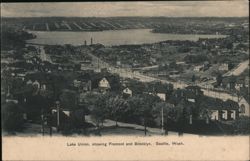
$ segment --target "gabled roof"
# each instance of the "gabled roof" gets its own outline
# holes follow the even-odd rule
[[[203,106],[205,108],[212,110],[238,110],[239,108],[239,106],[237,102],[230,100],[225,101],[215,98],[207,97],[203,97],[203,100],[201,106]]]

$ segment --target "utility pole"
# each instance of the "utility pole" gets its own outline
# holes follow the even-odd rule
[[[41,118],[42,132],[43,137],[44,135],[44,110],[42,108],[41,113]]]
[[[161,130],[163,136],[164,134],[164,114],[163,105],[161,111],[162,120],[161,118],[162,122],[161,125],[162,123],[162,127]]]
[[[50,109],[50,113],[48,117],[49,131],[51,137],[52,135],[52,111]]]
[[[60,108],[59,103],[61,102],[57,101],[56,101],[57,115],[57,131],[59,131],[60,121]]]
[[[191,126],[192,122],[192,113],[189,117],[189,123]]]

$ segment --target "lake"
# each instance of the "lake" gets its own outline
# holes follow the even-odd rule
[[[68,44],[77,45],[83,45],[85,40],[87,41],[87,44],[90,44],[91,38],[93,38],[93,43],[98,43],[102,44],[106,46],[120,45],[137,44],[145,44],[152,43],[169,40],[185,40],[196,41],[200,38],[223,38],[227,36],[223,35],[205,35],[183,34],[173,34],[159,33],[155,33],[151,32],[151,29],[130,29],[126,30],[110,30],[106,31],[88,32],[74,32],[62,31],[58,32],[54,31],[28,31],[34,34],[38,37],[35,39],[29,40],[26,42],[39,44],[60,45]]]

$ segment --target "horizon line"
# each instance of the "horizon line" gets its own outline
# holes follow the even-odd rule
[[[14,16],[1,16],[1,18],[134,18],[132,17],[137,18],[247,18],[250,16],[185,16],[187,17],[183,16],[26,16],[22,17]]]

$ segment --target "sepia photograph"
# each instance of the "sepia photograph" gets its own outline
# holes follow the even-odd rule
[[[167,138],[174,137],[181,139],[187,137],[202,137],[237,138],[242,137],[247,139],[250,135],[249,83],[249,2],[245,0],[237,1],[142,1],[78,2],[43,2],[1,3],[1,118],[3,146],[7,145],[12,138],[32,139],[37,138],[47,138],[51,140],[58,138],[81,138],[88,139],[97,138],[99,142],[66,142],[66,146],[104,147],[109,146],[127,146],[131,143],[115,143],[108,141],[107,146],[103,138],[128,137],[138,137],[145,140],[140,142],[131,141],[134,146],[184,146],[185,142],[179,141],[164,142]],[[249,157],[249,143],[245,142],[244,157]],[[159,142],[145,142],[146,138],[151,139],[160,136]]]

